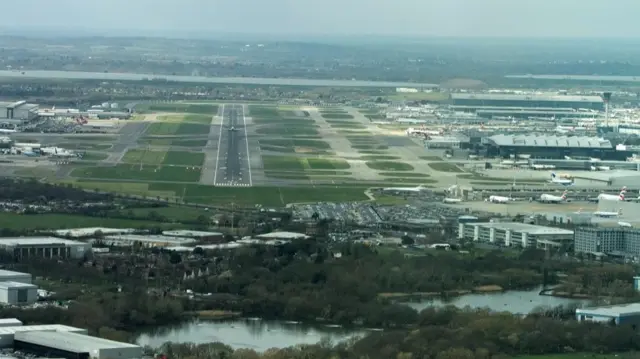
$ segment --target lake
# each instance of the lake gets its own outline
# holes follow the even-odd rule
[[[147,74],[125,73],[114,73],[71,71],[29,70],[24,70],[24,75],[21,71],[0,70],[0,77],[11,78],[52,79],[87,80],[122,81],[164,80],[173,82],[194,83],[208,83],[262,85],[285,86],[313,86],[321,87],[325,86],[336,87],[406,87],[434,88],[439,86],[436,84],[430,84],[399,82],[342,80],[304,79],[270,78],[244,77],[216,77],[194,76],[163,75]]]
[[[155,331],[140,335],[137,340],[138,344],[156,347],[168,341],[203,343],[222,342],[234,348],[246,348],[262,351],[273,347],[282,348],[302,344],[314,344],[326,337],[335,343],[356,336],[366,335],[370,330],[326,326],[321,324],[304,324],[281,321],[239,319],[237,320],[217,322],[203,321],[187,322],[173,328],[161,328]],[[568,305],[576,303],[585,305],[590,301],[546,296],[542,296],[538,294],[543,287],[539,287],[531,290],[478,294],[471,294],[453,298],[450,300],[432,299],[403,303],[419,311],[430,306],[438,306],[451,305],[462,308],[467,306],[475,308],[488,308],[495,311],[506,311],[516,314],[528,314],[536,307],[545,306],[555,307],[562,305]]]

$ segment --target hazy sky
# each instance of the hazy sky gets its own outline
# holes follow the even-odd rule
[[[637,19],[640,12],[640,0],[379,0],[3,0],[3,13],[11,15],[2,17],[1,27],[27,30],[37,28],[82,29],[134,35],[139,31],[161,35],[188,33],[199,31],[208,34],[237,33],[340,35],[370,35],[448,36],[569,37],[640,37],[640,23]]]

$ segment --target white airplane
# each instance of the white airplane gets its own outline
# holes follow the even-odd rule
[[[490,196],[489,198],[489,202],[496,203],[506,203],[510,201],[513,201],[513,199],[509,197],[499,196]]]
[[[567,191],[564,191],[561,196],[557,196],[549,194],[542,194],[540,197],[540,202],[547,203],[560,203],[566,200],[567,198]]]
[[[395,187],[383,188],[383,191],[402,192],[420,192],[425,189],[423,185],[420,185],[416,187]]]
[[[549,182],[556,184],[560,184],[566,186],[573,185],[573,181],[569,179],[558,178],[554,171],[551,174],[551,181]]]
[[[453,204],[462,202],[462,199],[458,198],[444,198],[443,201],[443,203]]]
[[[597,198],[599,202],[601,200],[618,201],[624,201],[625,199],[625,195],[627,187],[625,185],[621,190],[621,192],[617,195],[612,195],[603,193],[599,194]]]
[[[0,129],[0,133],[14,133],[18,132],[16,130],[6,129]]]
[[[617,217],[621,215],[622,215],[622,209],[619,209],[618,212],[601,211],[597,211],[592,214],[595,216],[605,218]]]

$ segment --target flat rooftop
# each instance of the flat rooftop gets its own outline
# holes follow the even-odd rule
[[[581,136],[553,136],[543,135],[539,136],[535,135],[509,135],[499,134],[486,138],[491,142],[498,146],[534,147],[547,147],[570,148],[587,148],[612,149],[613,147],[610,141],[601,138]]]
[[[266,234],[259,235],[255,236],[258,238],[265,239],[291,239],[304,238],[308,238],[308,236],[304,234],[300,233],[292,232],[280,231],[276,231],[278,232],[273,232]]]
[[[2,281],[4,282],[0,282],[0,289],[11,289],[22,288],[33,289],[37,289],[37,286],[33,284],[22,283],[18,282],[10,281]]]
[[[31,277],[31,274],[27,273],[20,272],[8,270],[0,269],[0,277],[13,276],[27,276]]]
[[[49,347],[66,349],[72,352],[83,351],[92,351],[98,349],[129,348],[141,348],[140,346],[122,342],[118,342],[82,334],[69,332],[45,331],[30,331],[24,332],[16,333],[15,340],[23,341]]]
[[[117,235],[105,236],[104,239],[108,241],[132,241],[147,242],[156,243],[160,242],[165,243],[192,243],[196,241],[193,238],[177,237],[158,235],[142,235],[125,234],[121,235]]]
[[[181,237],[191,237],[195,238],[199,237],[218,236],[222,236],[223,234],[219,232],[198,231],[188,230],[175,230],[171,231],[163,231],[162,234],[166,236]]]
[[[486,222],[482,223],[468,223],[464,225],[473,226],[478,226],[486,228],[493,228],[501,230],[509,230],[509,231],[525,233],[533,235],[539,235],[543,234],[550,235],[573,235],[574,231],[563,229],[529,224],[513,222]]]
[[[46,245],[53,244],[76,245],[84,245],[85,243],[81,242],[63,239],[58,238],[54,237],[15,237],[11,238],[0,238],[0,246],[6,246],[29,245]]]
[[[64,229],[53,231],[57,235],[62,236],[81,237],[94,235],[98,231],[104,234],[130,233],[136,231],[133,229],[121,229],[117,228],[95,227],[88,227],[84,228],[80,228]]]
[[[576,314],[594,315],[609,316],[621,316],[636,315],[640,315],[640,303],[631,303],[625,304],[606,306],[589,308],[576,309]]]
[[[587,96],[565,95],[519,94],[496,94],[474,93],[455,93],[450,95],[453,100],[480,100],[524,101],[564,102],[573,102],[596,103],[604,103],[604,100],[599,96]]]
[[[15,334],[16,332],[27,331],[58,331],[67,333],[72,332],[81,333],[85,333],[88,331],[85,329],[77,328],[63,325],[54,324],[50,325],[35,325],[3,327],[0,327],[0,335],[7,334]]]

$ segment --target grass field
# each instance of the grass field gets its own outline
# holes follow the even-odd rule
[[[423,178],[430,177],[430,175],[422,173],[418,173],[394,172],[379,172],[378,174],[382,176],[397,177],[404,177],[408,178],[410,177]]]
[[[162,163],[166,165],[177,165],[192,166],[196,166],[200,167],[204,162],[205,157],[204,153],[193,152],[179,151],[168,151]]]
[[[182,135],[204,135],[209,134],[210,126],[201,124],[193,123],[181,123],[161,122],[152,123],[147,129],[146,135],[154,136]]]
[[[276,118],[280,116],[280,111],[279,113],[278,107],[272,106],[268,106],[250,105],[248,109],[248,113],[252,118],[263,117],[272,118]]]
[[[265,145],[285,147],[305,149],[314,150],[328,150],[332,147],[327,142],[319,140],[307,139],[260,139],[260,144]]]
[[[61,143],[57,146],[67,149],[74,150],[93,150],[97,151],[106,150],[110,149],[113,145],[109,144],[87,143]]]
[[[76,136],[67,136],[63,139],[68,140],[76,142],[112,142],[117,140],[117,137],[108,135],[100,136],[89,136],[80,135]],[[39,142],[37,141],[32,141],[35,142]]]
[[[0,212],[0,224],[1,228],[18,229],[22,230],[27,229],[35,230],[40,229],[53,229],[83,227],[104,227],[127,228],[149,228],[163,225],[157,222],[135,220],[104,218],[62,214],[47,214],[29,215]]]
[[[340,170],[349,169],[350,167],[349,163],[342,159],[334,159],[312,158],[307,158],[306,160],[310,168],[315,170],[316,169],[320,170],[325,169],[336,169]]]
[[[265,171],[298,171],[303,172],[305,169],[305,167],[299,158],[295,157],[281,156],[273,156],[263,155],[262,160]]]
[[[136,112],[180,112],[198,114],[206,114],[212,116],[218,112],[218,105],[214,104],[193,104],[171,103],[159,103],[157,104],[139,104],[136,108]]]
[[[386,171],[411,171],[415,168],[409,164],[402,162],[380,161],[369,161],[365,164],[370,168],[375,170]]]
[[[419,156],[419,158],[428,161],[443,161],[443,159],[441,157],[437,156]]]
[[[288,136],[315,136],[321,139],[318,132],[315,128],[311,127],[302,127],[280,126],[259,127],[254,131],[258,134],[265,135]]]
[[[338,188],[331,186],[299,187],[248,187],[243,188],[225,187],[217,187],[194,184],[137,183],[134,187],[127,183],[96,181],[78,181],[73,184],[81,188],[94,189],[100,189],[108,191],[153,196],[160,196],[164,198],[172,198],[177,197],[182,198],[187,202],[192,202],[213,205],[227,205],[233,201],[236,205],[251,206],[258,204],[269,206],[281,206],[289,203],[306,202],[333,201],[337,202],[344,201],[361,201],[369,199],[363,194],[367,187],[355,185],[351,186],[342,186]],[[66,227],[69,224],[63,222]]]
[[[87,161],[100,161],[105,159],[108,158],[108,154],[104,153],[96,152],[92,152],[90,153],[84,153],[82,156],[82,160]]]
[[[177,139],[173,138],[162,138],[146,137],[139,140],[138,142],[145,145],[167,147],[171,146],[194,147],[203,147],[207,145],[208,140],[205,139],[199,140]]]
[[[356,144],[351,146],[354,147],[352,148],[359,150],[374,151],[387,150],[389,147],[385,145],[377,144]],[[365,153],[370,153],[368,152],[364,152],[360,151],[358,152]]]
[[[325,112],[321,112],[321,116],[325,119],[351,119],[355,118],[351,115],[345,112],[330,112],[332,113]]]
[[[281,146],[266,145],[261,143],[260,146],[261,151],[268,151],[280,153],[295,153],[295,148],[289,147],[290,146],[285,147]]]
[[[160,122],[191,123],[210,125],[212,121],[213,115],[197,114],[178,114],[174,115],[167,115],[159,116],[158,119]]]
[[[387,155],[365,155],[360,157],[361,160],[369,161],[388,160],[397,160],[401,158],[397,156]]]
[[[448,172],[463,173],[464,171],[454,164],[446,162],[436,162],[434,163],[429,163],[428,166],[432,169],[436,171],[444,172]]]
[[[75,168],[71,173],[71,177],[84,178],[89,178],[111,180],[153,181],[191,182],[197,182],[200,178],[200,168],[147,165],[132,165],[120,164],[113,167],[87,167]]]
[[[162,164],[166,155],[166,151],[156,151],[137,149],[132,149],[127,151],[121,160],[121,163],[139,164],[141,163],[145,165],[157,165]]]

